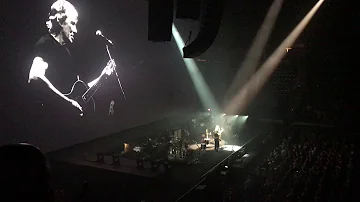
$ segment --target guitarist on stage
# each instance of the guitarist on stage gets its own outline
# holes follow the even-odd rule
[[[32,84],[36,98],[36,104],[43,107],[41,110],[50,110],[57,109],[58,111],[62,111],[61,106],[74,106],[81,114],[83,110],[78,102],[66,96],[63,92],[68,92],[77,75],[77,67],[74,62],[68,49],[67,45],[73,42],[77,31],[78,13],[74,6],[69,2],[65,0],[58,0],[52,4],[48,20],[46,24],[49,33],[44,36],[36,43],[33,61],[31,67],[29,74],[28,83]],[[104,74],[110,75],[114,69],[110,68],[105,68],[101,75]],[[90,87],[96,84],[100,77],[85,85]]]
[[[220,145],[220,140],[221,142],[219,134],[216,132],[214,135],[215,148],[215,152],[216,150],[218,153]]]

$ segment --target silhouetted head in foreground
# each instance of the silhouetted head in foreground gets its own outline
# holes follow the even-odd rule
[[[37,148],[28,144],[15,144],[11,145],[0,146],[0,187],[1,185],[0,196],[8,201],[51,201],[49,171],[46,159],[43,153]]]

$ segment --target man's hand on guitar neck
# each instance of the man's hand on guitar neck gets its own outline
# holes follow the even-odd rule
[[[109,76],[113,73],[116,66],[115,61],[113,60],[109,60],[106,67],[103,70],[99,77],[95,79],[87,84],[90,89],[93,86],[100,80],[101,76],[103,76],[105,74]]]
[[[113,60],[109,60],[105,68],[103,69],[102,74],[105,74],[109,76],[112,74],[116,66],[115,61]]]

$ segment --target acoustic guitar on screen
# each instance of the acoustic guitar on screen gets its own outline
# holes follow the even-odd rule
[[[72,87],[69,93],[65,94],[63,94],[67,96],[71,99],[76,101],[82,108],[82,112],[80,115],[82,116],[89,113],[95,112],[96,107],[94,98],[93,98],[95,94],[100,87],[103,83],[114,70],[116,66],[115,61],[113,60],[109,60],[106,66],[103,70],[100,76],[96,79],[94,84],[89,87],[84,81],[80,80],[79,76],[77,76],[77,79],[72,86]]]

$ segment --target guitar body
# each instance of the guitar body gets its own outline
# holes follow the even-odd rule
[[[69,98],[78,102],[78,103],[82,108],[84,116],[95,112],[95,102],[93,98],[91,97],[86,98],[86,92],[88,92],[89,88],[82,82],[78,81],[74,83],[71,93],[69,94],[68,95]]]
[[[95,83],[89,88],[88,87],[86,83],[80,80],[78,75],[77,81],[72,85],[72,87],[69,94],[63,94],[69,97],[67,98],[69,98],[78,102],[78,103],[82,108],[83,113],[79,113],[82,115],[86,115],[91,114],[95,112],[95,102],[93,98],[94,95],[100,87],[104,81],[105,80],[106,80],[108,75],[110,75],[113,70],[116,66],[114,61],[110,60],[99,77],[97,79]],[[111,73],[106,73],[109,72]]]

